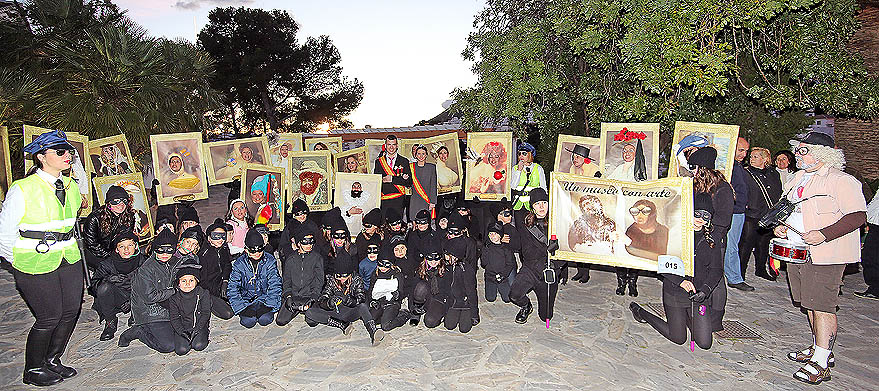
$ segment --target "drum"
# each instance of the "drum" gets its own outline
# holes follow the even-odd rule
[[[787,239],[779,238],[774,238],[770,240],[770,257],[776,260],[793,263],[801,264],[806,262],[809,256],[808,245],[794,242]]]

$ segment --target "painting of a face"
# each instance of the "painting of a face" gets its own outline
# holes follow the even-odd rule
[[[425,161],[427,157],[427,153],[426,149],[422,148],[419,149],[418,148],[414,155],[419,162],[421,162]]]
[[[438,159],[444,162],[446,162],[449,156],[449,152],[447,148],[443,147],[442,147],[438,150],[437,155]]]
[[[326,146],[324,143],[318,143],[314,144],[314,150],[328,150],[327,144]]]
[[[358,165],[357,160],[355,156],[348,156],[346,159],[346,164],[347,172],[352,173],[356,172],[357,170]]]
[[[111,162],[115,160],[115,150],[112,145],[106,145],[101,147],[101,153],[103,158],[107,161],[111,161]]]
[[[396,139],[392,140],[387,140],[386,138],[385,145],[386,152],[392,155],[396,153],[397,151],[398,146],[398,142]]]
[[[265,194],[260,190],[255,190],[251,192],[251,200],[253,203],[258,205],[263,203],[265,200]]]
[[[288,157],[291,146],[289,143],[286,143],[281,145],[279,150],[280,154],[281,157],[286,159]]]
[[[582,156],[575,154],[573,154],[572,158],[572,162],[575,167],[582,167],[585,162],[585,158]]]
[[[352,185],[352,191],[362,191],[362,186],[360,182],[353,182]]]
[[[317,173],[311,172],[303,172],[299,175],[300,183],[301,183],[300,188],[302,192],[307,195],[312,195],[316,191],[319,184],[323,177],[323,176]]]
[[[169,161],[169,165],[170,169],[174,172],[179,172],[182,167],[183,163],[181,159],[177,156],[172,156]]]
[[[623,160],[626,162],[631,162],[633,161],[635,157],[635,153],[636,149],[634,145],[630,144],[626,144],[623,149],[622,154]]]
[[[597,197],[591,196],[585,196],[580,202],[580,208],[583,213],[590,216],[595,216],[603,214],[603,208],[601,202]]]
[[[250,147],[244,146],[242,146],[240,150],[241,155],[242,159],[246,162],[252,162],[253,156],[253,151]]]
[[[500,160],[500,156],[497,154],[493,153],[488,156],[488,163],[492,166],[497,167]]]

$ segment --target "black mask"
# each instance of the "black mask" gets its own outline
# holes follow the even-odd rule
[[[352,190],[351,192],[351,196],[354,198],[358,198],[362,195],[362,191],[360,190]]]
[[[213,240],[224,240],[227,236],[225,232],[212,232],[209,234],[209,238]]]
[[[299,243],[299,244],[304,245],[312,245],[315,243],[315,239],[312,237],[304,237]]]
[[[369,246],[371,247],[367,247],[366,252],[368,254],[379,254],[380,250],[377,246]]]
[[[161,254],[173,254],[176,250],[176,248],[172,246],[161,246],[154,249],[154,253]]]
[[[335,232],[332,234],[332,238],[335,239],[346,239],[348,235],[346,233],[342,232]]]

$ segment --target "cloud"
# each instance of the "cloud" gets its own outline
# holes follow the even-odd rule
[[[249,4],[254,3],[254,0],[183,0],[181,1],[177,1],[174,6],[178,8],[189,10],[195,10],[200,8],[203,6],[213,6],[218,7]]]

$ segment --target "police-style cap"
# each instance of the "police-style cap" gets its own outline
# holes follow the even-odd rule
[[[30,143],[23,148],[23,153],[33,154],[38,153],[50,148],[60,150],[74,150],[73,145],[68,142],[66,134],[62,131],[58,130],[51,130],[40,135]]]

